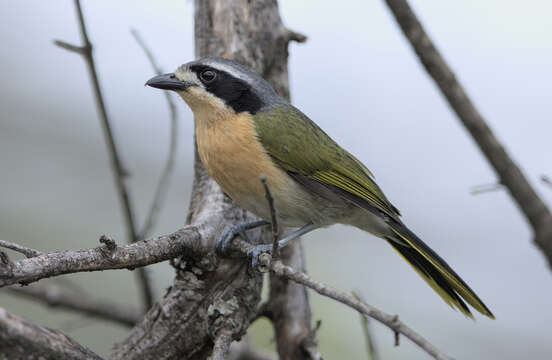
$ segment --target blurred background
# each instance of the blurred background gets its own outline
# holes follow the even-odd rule
[[[290,64],[292,102],[375,172],[375,176],[391,201],[402,210],[405,221],[471,285],[496,315],[495,322],[479,316],[474,322],[451,310],[385,242],[343,225],[313,232],[304,238],[310,275],[344,291],[361,290],[369,303],[400,318],[445,352],[458,359],[540,359],[552,356],[550,339],[552,275],[539,251],[532,245],[530,229],[504,189],[473,196],[472,187],[497,181],[489,166],[416,59],[382,1],[302,1],[282,0],[279,5],[285,25],[310,37],[306,44],[290,46]],[[122,219],[84,59],[52,45],[53,38],[81,44],[73,1],[0,1],[1,68],[0,105],[0,238],[44,251],[94,247],[102,233],[123,241]],[[552,189],[538,180],[542,174],[552,175],[551,155],[552,27],[549,16],[552,5],[541,1],[415,1],[410,2],[484,116],[545,201],[552,207]],[[131,195],[141,224],[145,215],[168,150],[169,113],[162,93],[142,86],[153,74],[149,62],[129,32],[137,28],[167,72],[194,58],[193,39],[193,1],[82,1],[90,38],[94,45],[98,71],[113,126],[130,178]],[[82,316],[47,308],[0,292],[0,306],[28,319],[62,331],[101,354],[108,354],[114,341],[124,340],[127,329]],[[323,321],[319,334],[320,349],[327,359],[365,358],[365,345],[358,315],[350,309],[312,293],[314,317]],[[184,224],[192,180],[193,117],[183,102],[178,101],[180,116],[180,144],[176,171],[155,234],[169,233]],[[64,276],[86,292],[138,308],[140,304],[133,274],[126,270]],[[372,328],[382,359],[425,359],[429,357],[404,338],[399,348],[393,347],[393,333],[374,322]],[[174,278],[168,263],[151,266],[157,298],[161,297]],[[249,331],[256,346],[273,349],[272,332],[266,321],[260,321]]]

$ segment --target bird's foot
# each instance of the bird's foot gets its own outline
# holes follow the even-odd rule
[[[247,254],[251,259],[251,263],[252,269],[256,270],[260,272],[268,272],[269,269],[266,263],[260,261],[260,259],[263,254],[267,254],[271,255],[273,247],[273,244],[260,244],[262,245],[257,245],[250,249]]]
[[[238,235],[245,241],[252,244],[252,242],[247,235],[246,231],[252,229],[265,225],[270,224],[264,220],[258,220],[252,222],[242,223],[232,227],[223,233],[223,235],[217,240],[216,245],[216,249],[217,253],[224,256],[228,254],[229,250],[234,239]]]

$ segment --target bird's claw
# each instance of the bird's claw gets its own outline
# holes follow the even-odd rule
[[[252,243],[246,233],[246,228],[243,223],[238,225],[234,226],[229,229],[217,240],[216,245],[216,250],[218,254],[224,255],[228,254],[231,245],[234,238],[238,235],[245,241],[249,243]]]
[[[260,259],[261,255],[266,254],[271,255],[272,249],[272,245],[264,244],[260,245],[256,245],[246,253],[251,259],[251,265],[253,269],[262,272],[266,272],[269,270],[265,264],[261,263]]]
[[[217,253],[222,256],[227,255],[231,247],[232,242],[234,238],[238,235],[245,241],[252,245],[253,243],[246,233],[246,230],[250,230],[255,228],[269,224],[266,220],[258,220],[239,224],[232,227],[223,233],[223,235],[217,240],[215,248]]]

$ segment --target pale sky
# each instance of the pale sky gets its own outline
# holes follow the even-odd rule
[[[305,237],[311,276],[345,291],[360,289],[369,303],[400,318],[448,354],[458,359],[547,359],[552,352],[549,336],[551,319],[552,275],[539,251],[531,243],[531,231],[505,190],[474,196],[468,191],[474,186],[496,182],[493,172],[419,63],[382,1],[286,1],[280,2],[284,24],[310,37],[306,44],[290,46],[290,70],[293,103],[368,166],[389,198],[403,212],[405,222],[461,275],[496,314],[495,322],[478,316],[474,322],[451,310],[384,242],[358,230],[339,226],[317,231]],[[0,117],[0,239],[20,242],[44,251],[96,246],[99,235],[106,233],[122,239],[121,219],[84,61],[52,45],[53,38],[78,43],[79,33],[72,1],[0,1],[1,68]],[[412,1],[413,7],[485,118],[545,201],[552,207],[552,189],[539,182],[541,174],[552,175],[550,136],[552,129],[550,110],[552,47],[551,5],[543,1],[474,1]],[[140,31],[167,72],[193,58],[193,7],[191,1],[82,1],[104,92],[124,158],[132,175],[131,189],[142,220],[167,152],[169,119],[165,100],[159,92],[142,86],[153,74],[148,62],[128,31],[132,27]],[[365,349],[359,319],[355,312],[313,294],[314,318],[323,320],[319,345],[326,358],[363,358]],[[0,294],[0,306],[47,326],[57,328],[105,355],[114,341],[123,339],[126,331],[70,315],[64,315]],[[156,235],[169,232],[185,224],[192,170],[192,114],[184,103],[180,104],[180,148],[177,169]],[[132,273],[122,271],[70,276],[87,290],[137,305]],[[427,355],[404,338],[399,348],[393,347],[393,334],[375,322],[372,326],[383,359],[428,359]],[[164,263],[153,267],[158,297],[172,281],[172,270]],[[271,335],[261,323],[253,336],[257,345],[271,347]]]

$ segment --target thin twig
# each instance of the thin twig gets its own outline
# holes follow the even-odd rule
[[[86,56],[87,49],[85,47],[81,46],[77,46],[66,42],[61,40],[54,40],[54,44],[68,51],[76,53],[80,55]]]
[[[30,248],[24,247],[20,245],[10,242],[2,240],[0,240],[0,247],[6,248],[20,253],[24,255],[28,258],[34,257],[42,254],[41,252]]]
[[[123,210],[124,218],[128,235],[128,242],[132,243],[139,240],[136,224],[127,186],[124,179],[128,175],[123,165],[114,137],[100,85],[93,55],[93,47],[88,37],[83,12],[81,7],[80,0],[75,0],[75,5],[77,12],[83,45],[79,46],[70,44],[58,40],[54,43],[62,48],[82,55],[86,61],[93,87],[97,107],[100,117],[103,131],[107,146],[116,187],[120,202]],[[145,308],[148,309],[153,305],[153,291],[147,274],[146,269],[140,268],[137,272]]]
[[[473,195],[479,195],[485,193],[496,191],[504,189],[503,185],[499,183],[495,183],[491,184],[487,184],[474,186],[470,189],[470,194]]]
[[[552,188],[552,179],[546,175],[542,175],[541,177],[541,181],[545,184]]]
[[[476,107],[452,70],[438,50],[414,12],[406,0],[385,0],[397,22],[428,74],[432,77],[451,107],[455,112],[497,174],[500,183],[506,187],[515,202],[533,229],[535,243],[547,258],[550,266],[552,266],[552,214],[519,167],[513,160],[488,125],[482,115]]]
[[[142,316],[139,312],[124,304],[124,306],[101,300],[92,299],[90,295],[85,293],[78,293],[65,291],[58,286],[54,285],[45,286],[40,284],[22,287],[18,286],[11,286],[7,288],[7,291],[14,295],[37,301],[49,306],[65,310],[69,310],[73,311],[97,318],[114,322],[121,325],[131,327],[135,325]]]
[[[230,346],[233,340],[231,331],[227,331],[221,330],[219,334],[216,336],[212,353],[211,360],[226,360],[230,349]]]
[[[372,318],[380,322],[390,328],[394,333],[403,335],[411,340],[421,348],[436,359],[441,360],[452,360],[452,358],[443,353],[430,343],[424,338],[399,320],[397,316],[393,316],[385,313],[368,304],[356,300],[352,297],[346,294],[340,292],[322,283],[315,281],[307,275],[290,267],[285,265],[280,261],[274,261],[269,265],[274,273],[287,279],[301,284],[314,290],[321,295],[328,297],[352,308],[363,314]]]
[[[274,204],[274,199],[268,186],[266,176],[261,174],[260,179],[262,183],[265,190],[265,196],[268,203],[269,208],[271,217],[271,223],[272,243],[273,245],[271,255],[273,260],[276,260],[280,258],[278,242],[279,238],[279,226],[278,226],[276,210]]]
[[[314,290],[320,295],[325,296],[352,308],[360,313],[370,317],[385,325],[393,331],[395,335],[395,344],[397,344],[397,338],[398,334],[404,335],[437,360],[452,360],[452,358],[442,352],[420,335],[401,321],[397,315],[390,315],[364,302],[357,300],[351,296],[334,289],[327,285],[312,279],[306,274],[282,263],[282,260],[272,261],[269,253],[264,253],[259,256],[259,266],[268,268],[276,275],[285,279],[293,281],[306,287]],[[232,244],[233,250],[242,252],[245,256],[254,246],[243,240],[238,238]]]
[[[370,322],[368,317],[362,314],[358,314],[360,315],[361,323],[365,337],[365,341],[367,349],[368,359],[371,360],[379,360],[379,354],[376,348],[375,343],[370,330]],[[356,300],[365,303],[367,302],[361,293],[357,291],[358,292],[353,292],[353,296]]]
[[[167,101],[170,113],[170,135],[168,157],[165,166],[158,183],[150,209],[145,221],[142,229],[139,234],[139,238],[142,239],[150,235],[152,230],[157,222],[159,217],[159,213],[168,193],[169,181],[173,172],[178,146],[178,117],[177,108],[171,96],[170,92],[164,91],[163,93]],[[161,75],[163,71],[157,63],[153,54],[137,30],[131,28],[131,33],[147,57],[154,71],[157,75]]]
[[[306,35],[300,33],[292,30],[290,29],[285,29],[285,37],[288,42],[293,41],[300,43],[305,43],[307,40],[308,39]]]

